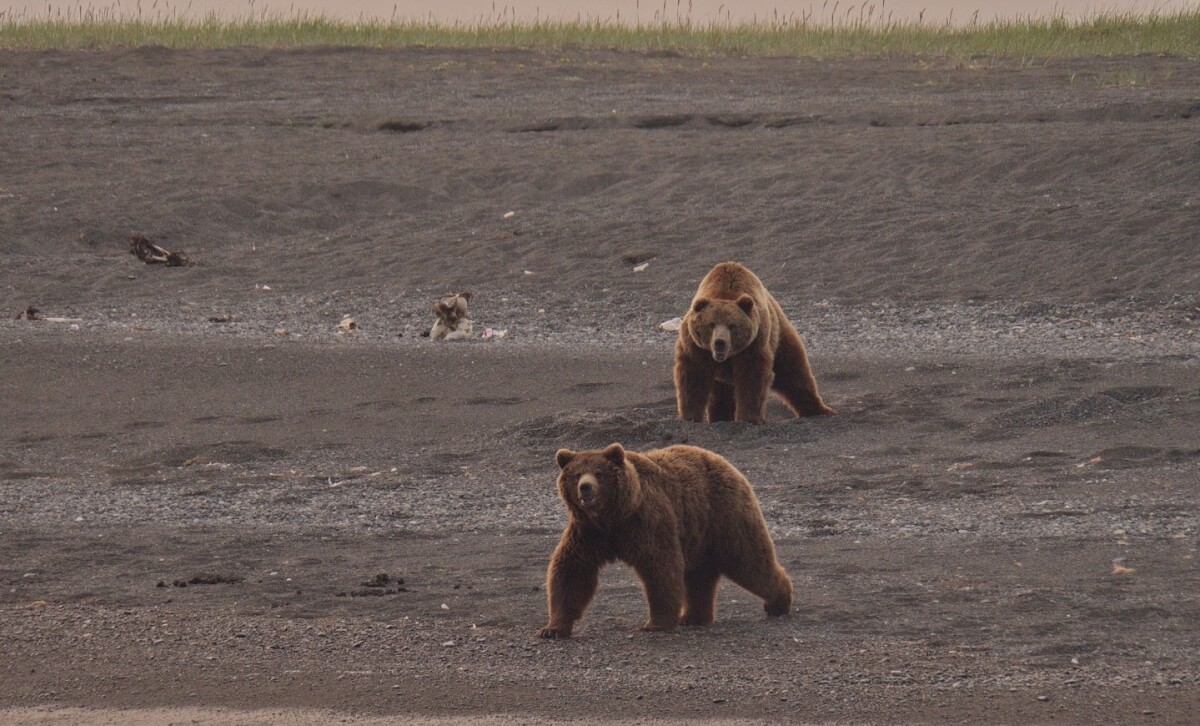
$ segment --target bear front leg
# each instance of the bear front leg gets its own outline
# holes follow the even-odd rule
[[[678,418],[690,421],[703,422],[713,386],[713,373],[710,365],[697,360],[689,354],[681,344],[677,344],[674,372]]]
[[[689,570],[685,575],[686,597],[686,607],[680,621],[681,626],[704,626],[711,625],[715,619],[715,599],[720,573],[714,566],[706,566]]]
[[[553,555],[547,572],[547,590],[549,623],[539,631],[540,638],[571,638],[574,623],[580,619],[593,597],[598,585],[598,577],[602,559],[588,547],[573,525],[569,525]]]
[[[734,420],[758,424],[765,423],[767,399],[774,378],[772,358],[753,351],[747,351],[735,358],[733,370],[735,397],[735,409]]]
[[[714,422],[733,421],[735,413],[735,393],[732,385],[716,381],[713,386],[708,408],[708,419],[710,423]]]
[[[684,561],[678,539],[673,527],[664,526],[639,539],[640,549],[624,559],[634,568],[643,585],[650,612],[649,620],[640,629],[648,631],[672,631],[679,623],[684,604],[686,590],[684,580]]]

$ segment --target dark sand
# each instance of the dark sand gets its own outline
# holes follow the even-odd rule
[[[1200,63],[1168,58],[974,62],[693,59],[600,53],[130,50],[122,53],[0,53],[0,660],[0,721],[319,723],[337,717],[575,719],[1185,723],[1200,713],[1200,332]],[[631,571],[613,566],[572,642],[542,642],[544,568],[566,515],[553,490],[555,448],[600,446],[616,440],[636,449],[686,441],[723,453],[753,481],[798,595],[792,616],[768,621],[748,593],[722,585],[716,626],[659,636],[636,631],[647,611]],[[766,427],[683,425],[674,420],[670,336],[656,325],[683,312],[701,275],[727,258],[757,270],[801,329],[833,418],[793,420],[776,404]],[[418,337],[440,292],[471,288],[476,326],[509,330],[506,339],[440,345]],[[133,232],[194,259],[192,268],[147,267],[125,251]],[[361,583],[386,571],[405,589],[370,597]],[[28,304],[68,322],[10,320]],[[234,582],[173,586],[205,572]],[[344,314],[361,328],[338,333]]]

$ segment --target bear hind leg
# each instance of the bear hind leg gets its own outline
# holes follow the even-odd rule
[[[837,412],[825,404],[815,389],[815,383],[810,387],[794,385],[795,382],[788,382],[783,385],[777,384],[774,390],[797,416],[833,415]]]
[[[763,600],[765,613],[770,616],[779,616],[789,614],[792,601],[792,583],[784,570],[772,557],[759,559],[752,563],[745,563],[740,567],[735,567],[724,573],[734,582]]]
[[[686,604],[679,624],[686,626],[704,626],[711,625],[715,619],[715,601],[720,572],[714,568],[708,567],[685,572]]]
[[[796,340],[783,340],[774,362],[774,379],[772,383],[772,390],[781,397],[797,416],[831,415],[836,412],[824,403],[819,393],[802,344],[797,336]]]

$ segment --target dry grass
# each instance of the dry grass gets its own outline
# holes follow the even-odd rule
[[[156,45],[174,48],[211,48],[236,46],[291,47],[318,45],[380,47],[527,48],[531,49],[602,48],[636,51],[671,51],[691,55],[770,55],[824,57],[907,55],[958,58],[977,56],[1030,59],[1034,58],[1129,55],[1157,53],[1200,58],[1200,10],[1145,14],[1102,14],[1079,20],[1055,17],[960,23],[894,19],[884,0],[880,5],[826,2],[820,11],[742,22],[730,19],[693,23],[687,7],[663,5],[647,20],[579,18],[571,21],[548,20],[518,21],[508,7],[472,23],[443,23],[392,18],[344,21],[322,16],[257,11],[252,0],[246,13],[235,17],[212,15],[197,17],[170,5],[169,0],[156,0],[149,9],[73,7],[37,12],[0,13],[0,49],[94,49]]]

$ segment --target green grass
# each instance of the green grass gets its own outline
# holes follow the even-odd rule
[[[1034,58],[1163,54],[1200,58],[1200,9],[1163,14],[1101,15],[1074,21],[1060,17],[1008,20],[960,25],[922,21],[894,21],[872,5],[850,6],[843,16],[838,1],[825,19],[792,16],[747,23],[728,20],[703,23],[656,14],[650,23],[632,24],[615,19],[519,22],[502,16],[467,24],[445,24],[428,21],[382,20],[342,21],[320,16],[268,14],[251,11],[240,17],[183,17],[172,11],[130,17],[113,9],[91,10],[79,8],[36,14],[0,15],[0,49],[98,49],[152,45],[180,48],[327,46],[562,49],[571,48],[605,48],[634,51],[673,51],[688,55],[731,55],[837,57],[904,55],[955,58],[978,56],[1030,59]]]

